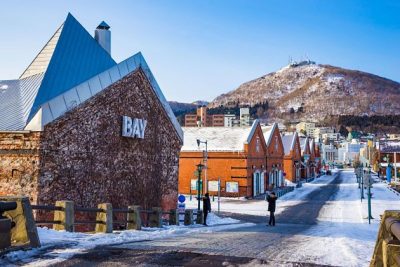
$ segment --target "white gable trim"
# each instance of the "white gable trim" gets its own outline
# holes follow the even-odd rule
[[[181,141],[183,142],[183,132],[172,110],[164,96],[141,53],[140,52],[125,60],[105,71],[78,85],[45,103],[41,106],[40,119],[36,117],[39,112],[28,122],[27,126],[32,130],[42,130],[45,125],[53,121],[72,109],[81,104],[114,83],[131,73],[141,68],[149,81],[164,110],[172,123]],[[106,83],[102,82],[102,77],[110,77],[110,81]]]

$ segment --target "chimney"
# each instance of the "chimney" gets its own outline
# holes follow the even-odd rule
[[[111,32],[109,31],[110,27],[108,24],[103,21],[97,26],[97,27],[95,31],[95,39],[110,55],[111,53]]]

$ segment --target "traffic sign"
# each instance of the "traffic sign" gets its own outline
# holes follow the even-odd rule
[[[184,195],[179,195],[178,200],[180,203],[184,203],[186,199]]]

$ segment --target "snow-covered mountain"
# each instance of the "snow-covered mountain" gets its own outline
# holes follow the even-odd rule
[[[198,106],[205,106],[209,104],[209,102],[203,100],[199,100],[191,103],[185,103],[174,101],[169,101],[169,103],[174,113],[184,113],[186,112],[195,110]]]
[[[359,71],[345,69],[328,65],[322,65],[311,62],[303,62],[287,66],[276,72],[271,73],[241,85],[236,89],[218,97],[210,103],[209,107],[240,105],[254,105],[261,102],[268,101],[269,105],[268,118],[285,119],[291,118],[312,120],[317,122],[326,119],[333,115],[391,115],[400,114],[400,83],[371,74]]]

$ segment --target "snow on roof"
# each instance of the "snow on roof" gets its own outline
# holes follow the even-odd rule
[[[309,137],[300,137],[300,143],[301,151],[305,151],[306,150],[306,146],[308,138]]]
[[[262,129],[264,136],[265,141],[267,146],[268,146],[271,140],[271,138],[272,134],[277,126],[278,126],[277,123],[273,123],[275,124],[267,126],[262,126]]]
[[[282,136],[282,141],[284,149],[284,151],[285,155],[289,154],[290,152],[294,147],[296,135],[296,133],[294,134],[286,135]]]
[[[244,144],[248,144],[252,137],[259,122],[256,120],[251,127],[183,127],[184,139],[184,143],[181,151],[203,151],[205,146],[201,143],[200,148],[197,143],[197,139],[200,139],[202,141],[207,141],[207,147],[208,151],[244,151]]]

